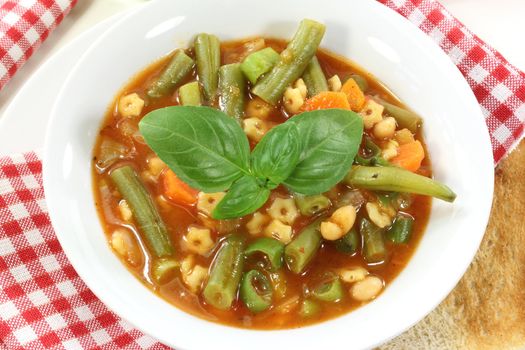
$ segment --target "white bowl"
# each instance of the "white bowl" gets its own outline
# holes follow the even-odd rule
[[[177,0],[158,0],[150,3],[122,19],[104,34],[84,55],[70,75],[56,101],[47,135],[44,158],[44,183],[49,212],[62,247],[81,278],[108,307],[143,331],[178,349],[266,349],[270,346],[278,348],[310,349],[344,345],[357,350],[377,345],[402,332],[429,313],[454,287],[470,263],[482,238],[490,210],[493,188],[493,162],[488,133],[478,105],[466,82],[447,56],[426,36],[402,17],[375,1],[343,1],[291,0],[283,1],[201,0],[197,2]],[[322,47],[350,58],[374,74],[425,119],[425,137],[433,164],[435,177],[455,190],[458,196],[453,205],[434,200],[428,228],[415,254],[408,265],[377,300],[339,318],[304,328],[276,331],[257,331],[234,328],[202,320],[181,311],[153,294],[131,275],[109,249],[96,212],[91,182],[91,155],[102,118],[116,93],[133,75],[154,60],[175,48],[188,45],[193,35],[199,32],[215,33],[224,40],[257,35],[290,38],[302,18],[313,18],[328,25]]]

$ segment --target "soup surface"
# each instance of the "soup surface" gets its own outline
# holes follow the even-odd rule
[[[149,113],[168,106],[200,104],[224,110],[228,102],[220,88],[216,98],[207,99],[199,68],[195,65],[173,86],[156,95],[150,92],[180,51],[176,51],[149,66],[133,78],[114,99],[103,122],[94,151],[93,179],[96,204],[109,245],[127,268],[148,288],[171,304],[189,313],[208,320],[244,328],[275,329],[299,327],[333,318],[348,312],[376,298],[407,264],[423,233],[429,217],[431,198],[423,195],[374,190],[352,185],[346,178],[321,195],[300,195],[281,183],[273,189],[260,209],[238,218],[214,219],[213,210],[224,196],[224,192],[204,193],[185,184],[152,149],[139,129],[139,122]],[[351,104],[344,109],[352,110],[365,122],[358,153],[352,165],[404,168],[415,174],[431,177],[430,161],[424,148],[419,125],[413,130],[401,127],[393,109],[382,107],[392,105],[404,108],[391,92],[371,75],[349,61],[318,48],[316,56],[329,93],[345,93]],[[252,150],[268,131],[302,112],[330,107],[318,107],[315,98],[326,92],[300,94],[303,87],[312,90],[315,86],[304,73],[301,81],[295,80],[274,106],[252,93],[253,83],[246,81],[239,121]],[[220,65],[245,62],[250,54],[270,47],[282,57],[288,42],[269,38],[251,38],[243,40],[220,43]],[[125,189],[133,185],[119,183],[111,174],[122,168],[131,169],[131,183],[138,182],[150,207],[140,209]],[[155,247],[150,239],[156,234],[143,228],[140,210],[156,210],[161,228],[165,227],[167,241]],[[307,230],[315,232],[317,248],[293,243]],[[422,159],[410,160],[403,152],[415,145],[421,148]],[[197,87],[197,101],[180,87],[193,87]],[[312,255],[302,266],[294,251]],[[200,64],[194,47],[184,51],[186,55]],[[377,117],[376,106],[380,108],[378,120],[370,121],[370,117]],[[395,131],[389,131],[388,124],[392,119]],[[162,253],[163,244],[169,244],[169,251]]]

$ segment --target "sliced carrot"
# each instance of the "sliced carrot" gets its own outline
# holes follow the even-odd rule
[[[341,90],[347,97],[350,107],[354,111],[360,111],[363,107],[365,103],[365,95],[353,78],[349,78],[342,86]]]
[[[177,177],[175,173],[172,170],[168,169],[163,173],[163,179],[164,193],[166,197],[174,202],[181,204],[195,204],[197,200],[198,191],[192,188],[184,182]]]
[[[319,93],[311,98],[307,99],[301,108],[302,111],[312,111],[316,110],[336,108],[345,109],[350,109],[348,101],[345,94],[340,92],[325,91]]]
[[[415,172],[420,168],[422,160],[425,158],[425,154],[424,149],[420,141],[416,141],[404,144],[398,147],[398,155],[390,160],[391,163],[398,166],[406,169],[410,171]]]

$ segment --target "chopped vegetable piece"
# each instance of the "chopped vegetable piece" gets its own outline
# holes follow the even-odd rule
[[[382,208],[393,208],[394,210],[398,210],[398,202],[397,200],[400,194],[397,192],[387,192],[385,193],[377,193],[376,195]]]
[[[283,270],[278,270],[280,271],[273,272],[269,274],[269,277],[272,283],[273,290],[274,292],[274,297],[277,299],[282,299],[286,296],[287,286],[287,279],[285,274]]]
[[[378,97],[374,97],[375,100],[385,107],[386,112],[396,119],[397,123],[400,128],[408,128],[411,132],[416,133],[418,129],[422,124],[422,118],[414,112],[402,108],[389,103],[382,99]]]
[[[355,163],[359,165],[376,166],[376,165],[383,166],[388,166],[392,165],[381,156],[382,152],[381,148],[374,143],[370,137],[366,136],[364,138],[364,147],[361,153],[364,155],[358,154],[355,158]]]
[[[130,154],[129,148],[123,144],[109,137],[105,137],[103,138],[96,156],[96,165],[101,171],[106,169],[112,165],[119,160],[125,157]]]
[[[371,264],[376,264],[384,262],[387,256],[386,248],[384,243],[383,230],[375,225],[365,218],[363,218],[361,222],[360,228],[360,232],[363,242],[363,255],[366,261]]]
[[[187,106],[199,106],[202,104],[199,84],[197,81],[193,81],[184,85],[179,88],[179,98],[182,105]]]
[[[309,96],[312,97],[323,91],[328,91],[328,84],[325,76],[322,69],[316,56],[314,56],[308,65],[303,75],[303,79],[306,85]]]
[[[241,299],[250,311],[254,313],[259,313],[269,308],[272,304],[273,294],[272,285],[266,276],[258,270],[251,270],[244,274],[241,282],[240,291],[240,295]]]
[[[313,289],[312,294],[315,298],[322,301],[333,302],[338,302],[343,298],[344,294],[343,288],[340,279],[337,277],[329,281],[325,282]]]
[[[430,196],[438,198],[448,202],[453,202],[457,195],[448,187],[430,178],[425,177],[397,167],[375,167],[353,166],[344,180],[345,183],[355,188],[374,190],[412,193]]]
[[[309,262],[314,258],[320,247],[322,238],[319,229],[321,221],[319,218],[301,231],[285,248],[285,260],[289,269],[294,273],[298,274],[304,271]]]
[[[165,257],[173,254],[173,249],[170,240],[168,236],[167,229],[156,208],[149,194],[136,173],[131,166],[126,165],[112,170],[110,176],[117,188],[132,210],[133,216],[137,222],[140,233],[144,235],[148,247],[155,257]]]
[[[260,76],[266,73],[271,70],[274,65],[279,61],[280,56],[273,48],[268,47],[258,51],[252,53],[244,59],[241,65],[241,69],[244,74],[252,84],[256,83]]]
[[[319,314],[321,310],[321,306],[315,301],[310,299],[305,299],[301,304],[301,308],[299,312],[299,313],[302,317],[307,318],[313,317]]]
[[[281,268],[283,264],[283,259],[284,249],[285,245],[279,241],[275,239],[267,237],[262,237],[253,242],[246,248],[245,252],[245,256],[249,256],[255,253],[260,252],[266,256],[270,264],[270,271],[275,271]]]
[[[220,47],[220,41],[216,36],[204,33],[201,33],[196,36],[194,43],[197,71],[200,83],[202,84],[206,101],[210,103],[215,99],[218,86],[218,73],[220,65],[221,56]]]
[[[214,260],[207,283],[203,291],[204,298],[207,303],[221,310],[226,310],[230,308],[236,297],[242,275],[244,255],[243,256],[244,245],[244,241],[240,236],[234,235],[230,235],[222,244]]]
[[[219,80],[220,102],[219,104],[223,112],[239,121],[243,117],[244,113],[245,92],[246,88],[246,82],[239,63],[234,63],[220,67],[219,72]]]
[[[174,172],[170,168],[163,172],[163,179],[164,193],[166,197],[174,202],[181,204],[192,205],[197,202],[197,198],[199,191],[195,190],[178,178]]]
[[[303,111],[310,111],[335,108],[350,110],[350,106],[346,95],[342,92],[324,91],[306,100],[301,109]]]
[[[341,238],[335,241],[335,247],[338,251],[343,253],[352,255],[356,253],[359,244],[359,240],[357,231],[353,227],[350,231]]]
[[[368,89],[368,81],[362,76],[357,74],[353,74],[349,77],[354,80],[364,94]]]
[[[173,56],[173,57],[156,81],[151,85],[147,92],[147,95],[152,98],[158,98],[166,95],[172,91],[193,68],[194,62],[189,56],[185,54],[183,50],[177,50]]]
[[[347,96],[349,104],[351,109],[356,112],[361,110],[365,104],[366,100],[363,92],[359,86],[354,79],[350,78],[343,85],[340,91]]]
[[[395,243],[408,243],[411,237],[414,219],[407,215],[398,215],[394,223],[391,228],[388,232],[387,235],[390,240]]]
[[[330,199],[323,195],[323,194],[306,196],[295,192],[294,196],[295,202],[301,214],[307,216],[312,216],[325,210],[329,208],[331,204]]]
[[[163,258],[155,260],[152,270],[152,275],[155,281],[162,284],[167,282],[173,278],[174,271],[178,270],[180,266],[179,262],[171,258]]]
[[[258,81],[252,90],[253,93],[272,105],[274,105],[281,99],[286,88],[301,76],[315,54],[325,31],[325,26],[312,20],[305,19],[301,22],[297,31],[285,50],[280,55],[280,61],[273,67],[271,71]]]
[[[422,162],[425,157],[425,152],[423,147],[420,141],[416,140],[416,141],[399,146],[397,156],[396,156],[390,160],[392,164],[413,172],[417,171],[420,167]]]

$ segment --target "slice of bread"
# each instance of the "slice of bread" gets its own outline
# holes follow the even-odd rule
[[[500,165],[496,170],[494,201],[490,221],[480,248],[473,262],[457,286],[445,300],[428,316],[406,332],[379,348],[383,350],[404,349],[495,349],[519,349],[525,347],[525,139]]]

